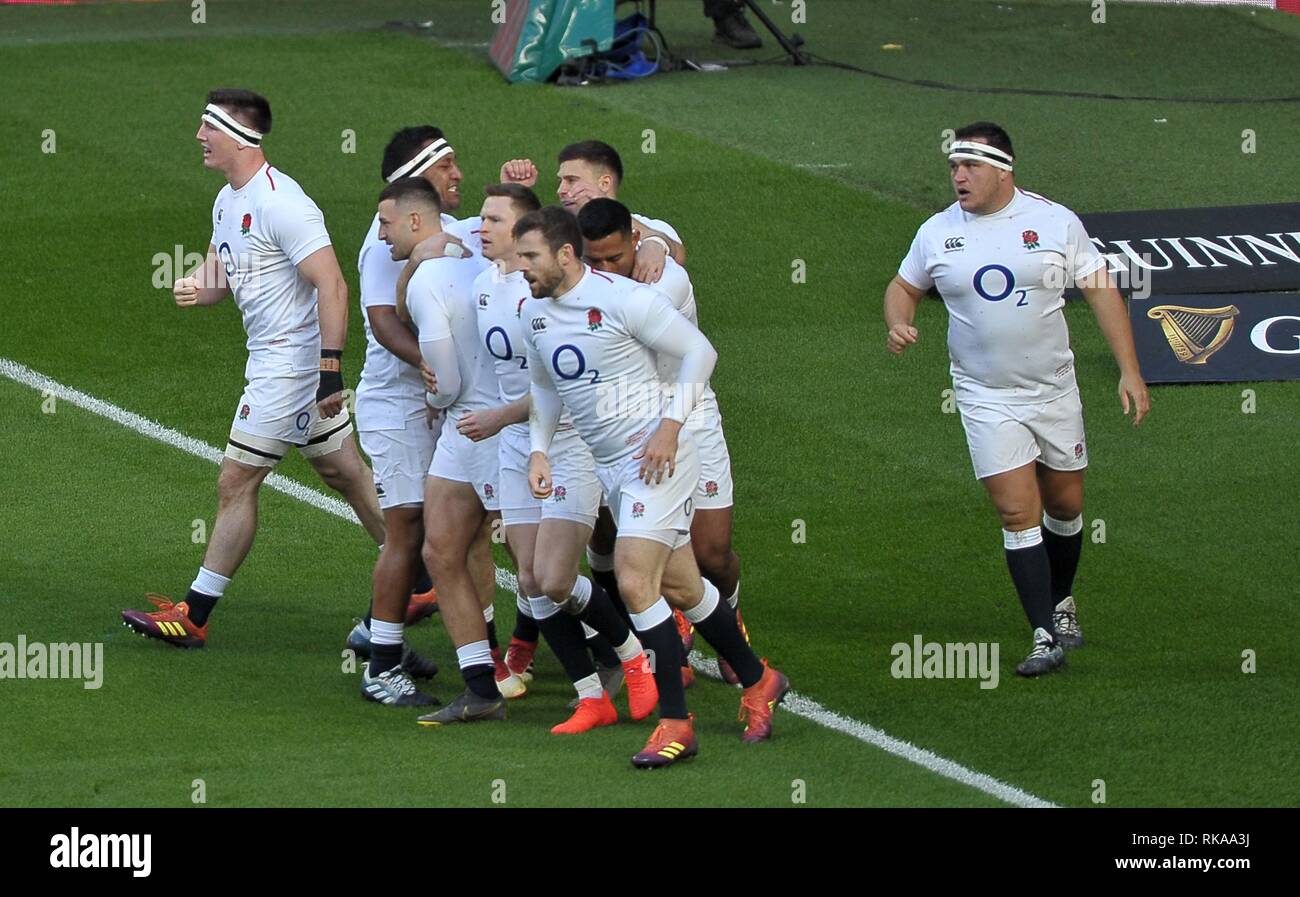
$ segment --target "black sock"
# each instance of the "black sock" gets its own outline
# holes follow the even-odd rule
[[[495,681],[495,668],[493,664],[478,664],[461,669],[462,676],[469,691],[478,697],[491,700],[499,699],[501,695]]]
[[[400,665],[403,647],[401,644],[377,644],[371,643],[371,656],[369,662],[369,673],[371,678]]]
[[[556,613],[544,620],[537,621],[537,625],[551,650],[559,661],[570,681],[575,682],[593,675],[596,671],[587,653],[581,625],[576,618],[562,612]]]
[[[185,599],[189,609],[188,616],[191,622],[200,627],[204,626],[219,598],[207,595],[190,588]]]
[[[598,582],[592,582],[590,599],[577,617],[601,634],[612,645],[621,645],[625,643],[630,633],[629,622],[618,613],[610,596]]]
[[[654,652],[654,674],[659,696],[660,718],[687,719],[688,715],[681,671],[682,660],[681,643],[674,620],[670,615],[668,619],[646,630],[638,630],[637,634],[645,650]]]
[[[1050,562],[1052,599],[1054,607],[1071,595],[1073,590],[1073,584],[1079,561],[1083,537],[1082,529],[1072,536],[1062,536],[1052,532],[1044,527],[1042,531],[1043,541]]]
[[[602,571],[592,570],[591,575],[591,579],[600,586],[616,605],[622,607],[622,601],[618,586],[617,579],[613,571]]]
[[[412,594],[423,594],[431,590],[433,587],[432,581],[426,569],[422,559],[417,561],[416,572]]]
[[[764,666],[745,639],[736,621],[736,613],[723,598],[719,598],[717,605],[709,616],[694,625],[697,633],[733,668],[745,688],[756,684],[764,675]]]
[[[1015,548],[1005,548],[1006,561],[1025,613],[1032,628],[1040,628],[1054,635],[1052,616],[1053,609],[1051,585],[1051,566],[1046,547],[1040,539],[1036,544]]]
[[[513,638],[526,642],[537,642],[540,629],[539,623],[529,615],[517,610],[513,634]]]
[[[595,635],[586,638],[586,645],[597,664],[604,668],[616,668],[622,665],[616,651],[606,638],[597,632]],[[578,624],[580,629],[582,624]]]
[[[486,625],[488,638],[489,648],[495,651],[499,647],[497,638],[497,634],[494,620],[486,621]]]

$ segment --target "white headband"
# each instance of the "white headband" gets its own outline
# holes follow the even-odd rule
[[[391,183],[404,177],[417,176],[444,157],[455,151],[445,139],[439,138],[419,152],[410,160],[390,174],[386,181]]]
[[[230,115],[225,110],[214,104],[207,104],[201,118],[214,127],[222,131],[242,145],[252,147],[258,147],[264,135],[256,130],[240,123]]]
[[[1006,171],[1013,171],[1013,157],[1004,151],[985,143],[972,141],[957,141],[952,144],[948,154],[949,160],[960,159],[983,162]]]

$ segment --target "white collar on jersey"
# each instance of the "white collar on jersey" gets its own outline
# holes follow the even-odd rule
[[[445,139],[439,138],[416,154],[413,158],[392,172],[387,178],[387,182],[392,183],[401,178],[417,176],[442,158],[455,151]]]
[[[961,159],[982,162],[1007,171],[1013,171],[1013,156],[997,148],[985,143],[974,141],[957,141],[952,144],[948,156],[948,160]]]
[[[225,110],[214,104],[208,104],[201,116],[204,121],[231,137],[242,145],[250,147],[259,147],[264,134],[239,122]]]

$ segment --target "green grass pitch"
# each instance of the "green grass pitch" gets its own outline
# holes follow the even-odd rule
[[[1011,671],[1029,643],[1002,559],[996,519],[971,472],[958,417],[942,409],[948,381],[942,306],[923,304],[920,343],[902,360],[885,352],[879,300],[919,222],[949,201],[940,132],[978,117],[1002,121],[1018,144],[1020,182],[1081,212],[1297,200],[1290,171],[1296,104],[1133,102],[934,90],[832,69],[761,65],[578,90],[507,86],[484,58],[492,27],[489,2],[208,2],[206,24],[192,24],[189,2],[1,9],[0,356],[218,447],[243,381],[243,336],[233,304],[182,313],[151,281],[156,254],[204,250],[219,176],[203,170],[193,136],[204,92],[217,85],[251,86],[270,97],[277,117],[267,155],[321,204],[353,294],[345,374],[355,384],[365,343],[356,302],[356,252],[373,213],[382,145],[396,127],[430,120],[447,130],[465,173],[466,215],[505,158],[537,159],[549,191],[555,151],[577,138],[601,137],[624,151],[628,204],[674,223],[688,244],[703,326],[721,352],[716,383],[737,476],[736,538],[747,621],[760,650],[823,706],[1058,805],[1089,806],[1102,779],[1108,806],[1296,805],[1300,800],[1295,662],[1298,396],[1294,384],[1255,383],[1255,412],[1243,413],[1243,384],[1155,388],[1151,418],[1136,430],[1120,415],[1111,357],[1085,306],[1067,309],[1093,454],[1084,513],[1089,530],[1076,591],[1088,642],[1062,675],[1022,682]],[[149,591],[183,592],[202,556],[191,524],[215,513],[215,466],[62,401],[47,415],[39,391],[0,377],[0,640],[103,642],[104,685],[0,679],[0,806],[189,805],[198,778],[210,805],[490,805],[502,781],[509,806],[791,805],[800,788],[812,806],[997,806],[996,797],[783,711],[768,745],[740,745],[736,692],[702,679],[689,694],[702,743],[698,760],[662,774],[636,773],[627,762],[651,726],[626,723],[567,741],[548,735],[571,691],[544,648],[536,687],[503,725],[423,732],[409,713],[363,704],[341,655],[343,637],[367,601],[374,549],[359,528],[277,492],[264,491],[258,542],[215,617],[207,650],[183,653],[133,637],[117,617]],[[811,0],[801,32],[817,54],[901,77],[970,85],[1191,97],[1266,97],[1292,93],[1300,18],[1262,12],[1110,4],[1107,24],[1093,25],[1088,3],[900,1]],[[893,679],[890,646],[923,639],[1001,644],[1001,682]],[[658,4],[675,50],[717,59],[696,0]],[[438,619],[410,632],[445,668],[432,690],[446,700],[457,688],[453,658]],[[385,21],[432,19],[431,37],[383,28]],[[292,456],[280,472],[319,488],[307,464]],[[508,633],[514,604],[503,592],[497,624]],[[1257,132],[1258,152],[1240,152],[1245,128]],[[791,282],[795,260],[806,263],[806,283]]]

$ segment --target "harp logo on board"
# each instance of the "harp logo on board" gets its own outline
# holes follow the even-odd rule
[[[1205,364],[1209,358],[1226,345],[1232,334],[1239,309],[1234,305],[1207,309],[1173,305],[1160,305],[1147,310],[1148,318],[1159,321],[1169,345],[1179,362],[1186,364]]]

